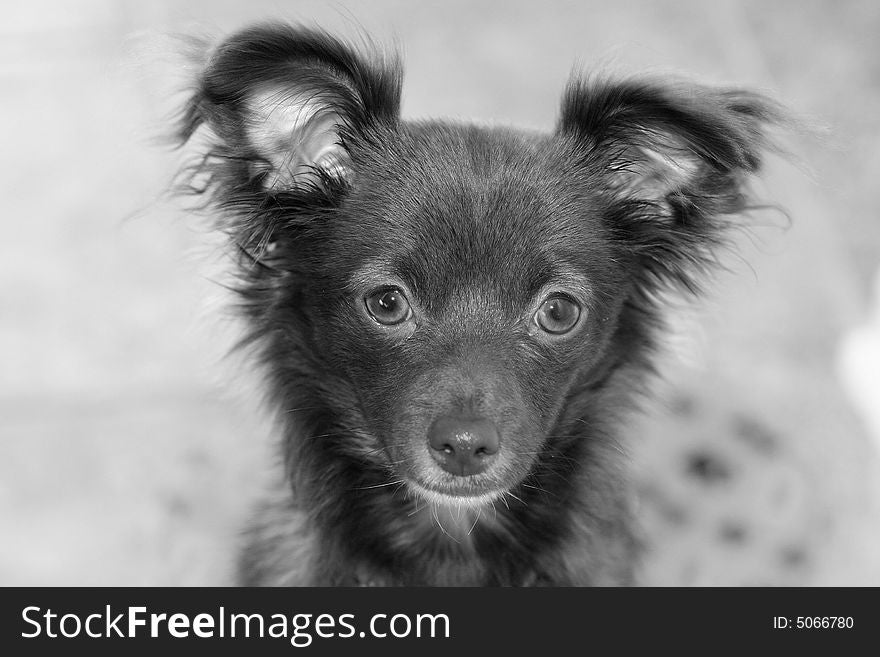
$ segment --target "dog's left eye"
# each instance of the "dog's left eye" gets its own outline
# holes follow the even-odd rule
[[[572,300],[559,296],[552,296],[545,300],[536,313],[534,318],[537,325],[544,331],[551,334],[563,334],[572,330],[579,320],[581,312],[580,307]]]
[[[384,325],[397,325],[407,320],[412,314],[411,308],[405,296],[400,290],[392,288],[380,290],[369,295],[365,300],[365,304],[370,315],[378,322]]]

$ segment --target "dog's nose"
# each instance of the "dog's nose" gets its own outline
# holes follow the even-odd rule
[[[445,470],[453,475],[462,476],[478,474],[485,471],[499,450],[500,438],[497,428],[491,420],[484,418],[466,418],[455,416],[440,416],[433,423],[428,432],[429,451],[436,462]]]

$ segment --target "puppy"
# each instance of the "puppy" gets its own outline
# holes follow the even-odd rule
[[[752,92],[641,80],[572,79],[562,97],[558,125],[549,135],[439,121],[404,121],[399,115],[401,72],[396,60],[364,55],[323,31],[270,23],[235,33],[209,53],[179,125],[178,141],[198,143],[200,161],[188,170],[194,191],[215,211],[236,252],[241,307],[281,425],[286,483],[257,513],[241,556],[240,583],[249,585],[631,585],[637,554],[619,443],[621,419],[651,373],[663,295],[670,287],[696,292],[729,221],[750,205],[743,185],[760,167],[768,129],[783,116],[774,102]]]

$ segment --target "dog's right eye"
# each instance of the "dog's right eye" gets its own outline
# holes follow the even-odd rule
[[[579,320],[581,313],[579,305],[564,296],[551,296],[544,302],[535,314],[534,321],[546,333],[557,335],[565,334],[572,330]]]
[[[403,293],[395,288],[378,290],[365,298],[365,305],[370,315],[379,323],[385,325],[397,325],[409,319],[412,313],[409,303]]]

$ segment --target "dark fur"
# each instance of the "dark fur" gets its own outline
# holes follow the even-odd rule
[[[367,58],[322,32],[282,25],[263,25],[235,34],[210,55],[187,107],[178,137],[182,143],[204,129],[210,142],[190,171],[239,253],[240,300],[283,427],[287,485],[259,512],[241,559],[242,584],[588,585],[632,583],[635,549],[617,430],[651,366],[663,291],[673,286],[695,291],[730,216],[747,209],[743,181],[760,167],[765,128],[781,118],[775,104],[754,93],[642,80],[602,81],[573,80],[564,94],[558,128],[547,136],[438,121],[404,122],[398,116],[401,74],[397,64]],[[403,479],[435,476],[419,455],[433,417],[464,407],[495,422],[501,432],[506,468],[476,486],[502,487],[504,494],[481,510],[428,504]],[[267,87],[278,106],[305,99],[334,118],[345,170],[340,176],[309,161],[291,172],[260,149],[258,136],[271,112],[255,115],[249,99]],[[574,334],[550,339],[530,323],[542,285],[575,276],[586,318]],[[405,285],[419,314],[412,329],[394,331],[376,325],[364,311],[363,298],[384,277]]]

